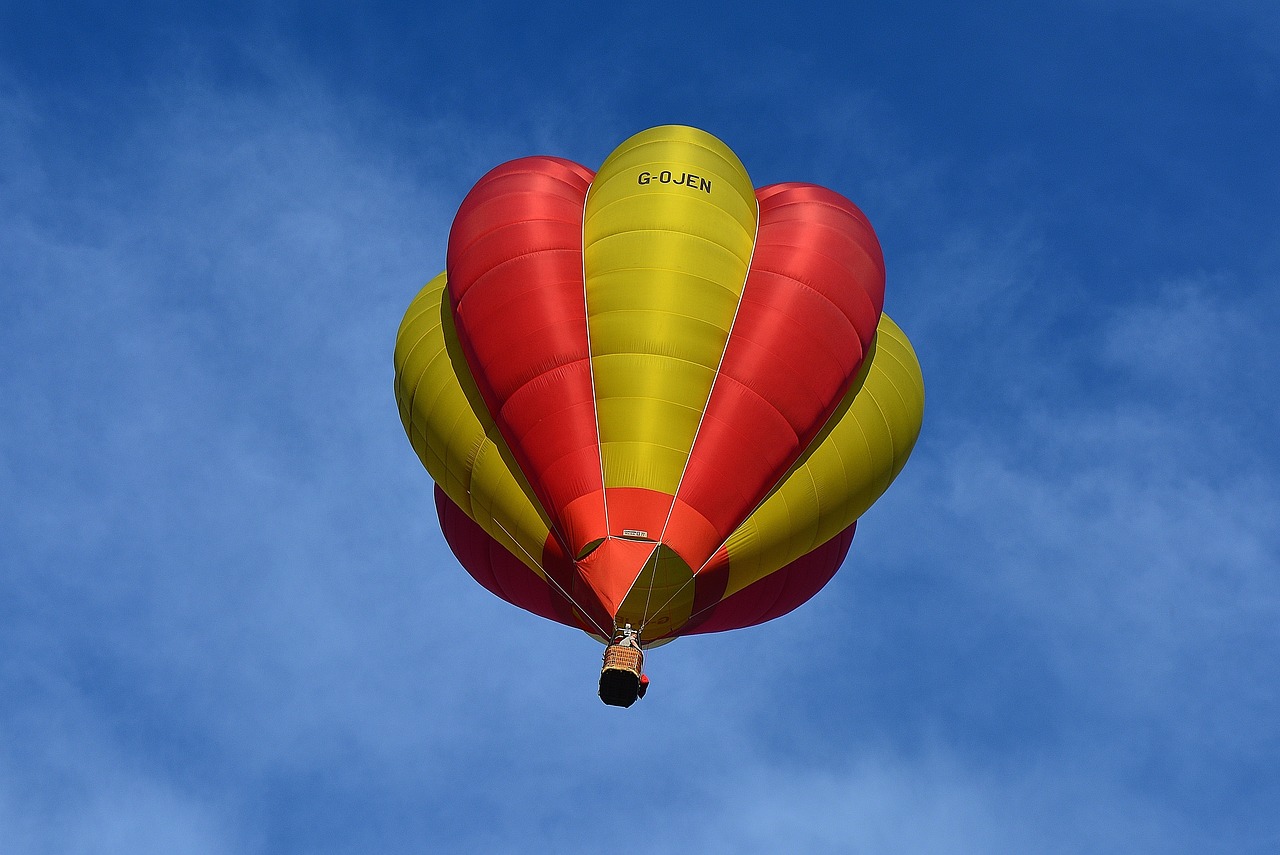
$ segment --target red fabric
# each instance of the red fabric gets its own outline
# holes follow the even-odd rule
[[[592,172],[567,160],[534,156],[502,164],[481,179],[463,201],[450,233],[447,264],[448,284],[458,336],[480,392],[503,437],[565,542],[574,554],[604,530],[604,505],[587,337],[581,244],[583,207]]]
[[[612,619],[639,574],[657,546],[657,543],[620,539],[607,539],[583,559],[575,562],[575,578],[574,599],[581,603],[597,601],[603,606],[603,611],[609,615],[609,624],[604,628],[612,631]]]
[[[856,374],[873,337],[883,303],[884,267],[879,245],[863,213],[837,193],[813,185],[789,184],[764,188],[757,193],[761,207],[757,242],[743,297],[710,400],[681,485],[667,534],[672,546],[695,568],[700,567],[775,485],[821,430]],[[712,534],[681,542],[674,532],[686,530],[682,517],[692,512],[711,524]]]

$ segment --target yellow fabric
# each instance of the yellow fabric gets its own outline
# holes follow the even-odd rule
[[[551,522],[541,511],[483,403],[468,370],[457,338],[445,289],[446,277],[443,272],[426,285],[412,302],[399,329],[394,353],[396,398],[407,435],[425,468],[454,503],[508,550],[545,579],[539,564]]]
[[[908,338],[887,315],[882,315],[871,352],[850,390],[818,439],[759,508],[725,542],[730,561],[730,577],[726,595],[736,592],[821,545],[858,519],[886,489],[903,467],[918,437],[923,417],[924,389],[920,366]]]
[[[589,311],[588,321],[605,486],[640,487],[675,494],[738,306],[754,244],[758,214],[753,188],[744,168],[729,148],[707,133],[683,126],[663,126],[637,134],[617,148],[601,166],[587,196],[584,225],[584,270]]]

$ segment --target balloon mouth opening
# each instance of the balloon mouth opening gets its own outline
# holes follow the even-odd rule
[[[604,543],[606,538],[601,537],[587,543],[578,553],[575,557],[575,561],[582,561],[590,555]]]

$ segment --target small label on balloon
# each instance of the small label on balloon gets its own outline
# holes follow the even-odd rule
[[[648,534],[647,530],[643,530],[623,529],[622,535],[625,537],[648,538]]]
[[[710,194],[712,183],[710,179],[687,172],[675,174],[670,170],[663,170],[657,173],[646,171],[640,172],[637,178],[638,185],[647,185],[653,183],[678,185],[701,191]]]

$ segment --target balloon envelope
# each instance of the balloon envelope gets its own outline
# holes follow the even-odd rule
[[[606,638],[625,623],[639,629],[645,644],[683,634],[744,627],[785,614],[807,600],[831,578],[849,550],[856,521],[900,472],[920,431],[924,387],[916,356],[903,332],[883,313],[884,265],[878,242],[863,212],[834,191],[798,182],[755,189],[737,157],[719,139],[693,128],[666,125],[634,135],[615,150],[596,173],[564,159],[534,156],[505,163],[485,175],[464,199],[450,233],[446,271],[425,286],[408,308],[395,345],[396,393],[405,432],[437,486],[435,503],[445,537],[463,566],[487,589],[524,609]]]

